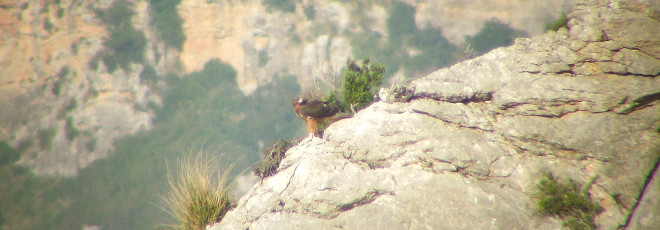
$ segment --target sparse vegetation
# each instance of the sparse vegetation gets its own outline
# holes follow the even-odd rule
[[[233,188],[231,183],[228,183],[232,166],[230,166],[222,172],[218,170],[214,160],[207,158],[201,150],[195,154],[191,153],[186,157],[179,159],[176,175],[169,173],[169,178],[170,192],[163,198],[167,206],[166,211],[174,218],[177,223],[170,226],[175,229],[198,230],[205,229],[206,225],[220,221],[224,216],[233,206],[231,195]]]
[[[587,185],[580,190],[575,182],[571,180],[566,183],[561,183],[548,172],[543,179],[541,179],[537,185],[538,191],[535,196],[538,200],[538,209],[541,214],[558,217],[564,220],[562,224],[571,229],[595,229],[596,225],[593,219],[596,215],[602,211],[602,207],[598,204],[592,202],[588,191],[595,178]]]
[[[293,141],[277,140],[270,147],[266,148],[262,152],[263,158],[261,162],[257,165],[253,171],[255,175],[263,179],[270,176],[275,173],[281,161],[285,156],[286,151],[295,143]]]
[[[476,50],[472,47],[470,42],[469,41],[465,41],[465,42],[462,46],[463,54],[462,59],[463,61],[468,60],[474,58],[477,54]]]

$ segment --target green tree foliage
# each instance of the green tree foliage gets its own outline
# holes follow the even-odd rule
[[[65,191],[71,184],[72,179],[68,179],[34,176],[28,169],[23,166],[14,164],[31,144],[31,141],[24,142],[16,148],[11,147],[6,141],[1,141],[0,147],[0,229],[47,229],[45,223],[53,223],[62,211],[67,208],[67,201],[71,199]]]
[[[110,33],[110,37],[104,41],[104,49],[97,54],[97,58],[92,60],[92,66],[96,66],[101,59],[107,67],[109,72],[114,72],[120,67],[125,70],[130,70],[130,63],[142,63],[144,58],[144,53],[147,42],[144,33],[135,29],[131,23],[131,19],[134,14],[131,8],[132,4],[123,0],[115,2],[108,10],[97,10],[96,15],[104,22]]]
[[[79,136],[81,132],[77,129],[73,123],[73,117],[68,117],[66,121],[66,125],[65,127],[67,139],[71,141],[75,140],[75,138]]]
[[[498,47],[507,46],[512,44],[515,38],[527,36],[527,35],[524,31],[518,30],[511,28],[508,24],[504,24],[500,22],[496,19],[492,19],[485,22],[483,27],[478,33],[471,37],[467,36],[465,40],[470,43],[473,48],[480,54],[484,54],[493,49]]]
[[[1,141],[3,142],[0,142],[0,167],[9,164],[11,164],[18,160],[20,156],[18,150],[17,150],[10,145],[5,141]]]
[[[182,115],[197,115],[187,113],[191,112],[186,110],[201,106],[195,103],[214,103],[206,100],[197,100],[205,95],[208,96],[219,96],[210,94],[213,93],[222,94],[223,98],[223,104],[227,102],[229,106],[236,106],[232,103],[241,103],[240,96],[243,94],[236,88],[232,88],[218,93],[212,90],[225,85],[236,85],[236,72],[230,65],[223,63],[216,59],[206,62],[202,71],[193,73],[183,78],[170,78],[168,84],[176,87],[167,92],[163,99],[164,103],[163,108],[158,114],[159,121],[164,121],[176,116],[181,119],[188,119]]]
[[[393,1],[390,9],[389,16],[387,20],[387,26],[389,38],[390,42],[396,45],[401,45],[403,40],[406,36],[415,32],[416,30],[415,17],[414,19],[415,10],[412,6],[402,2],[397,1]]]
[[[48,129],[43,129],[39,130],[38,135],[40,149],[45,150],[49,150],[51,147],[53,143],[53,139],[58,131],[54,128],[46,128]]]
[[[68,66],[65,66],[59,71],[56,77],[57,80],[55,81],[51,90],[54,95],[59,96],[60,93],[62,89],[64,82],[69,74],[70,72],[70,70]]]
[[[383,65],[388,67],[388,76],[397,72],[402,64],[405,60],[406,56],[401,47],[402,46],[396,46],[386,40],[378,34],[374,32],[367,31],[354,35],[351,40],[352,47],[354,47],[353,51],[355,56],[361,59],[368,58],[380,61]]]
[[[130,24],[126,24],[115,31],[112,31],[109,39],[104,42],[105,49],[102,52],[102,59],[110,72],[114,72],[119,67],[125,70],[130,70],[130,63],[142,63],[144,51],[146,47],[146,39],[144,33],[135,29]]]
[[[411,47],[420,53],[408,59],[405,63],[405,69],[408,76],[422,76],[440,68],[448,66],[456,62],[456,60],[452,54],[456,53],[458,51],[457,47],[450,43],[443,35],[441,29],[433,28],[426,28],[428,29],[418,31],[411,36],[407,43]]]
[[[159,208],[163,205],[161,198],[169,189],[166,162],[176,162],[187,150],[204,146],[205,153],[226,154],[226,161],[235,162],[235,168],[240,171],[249,167],[259,160],[259,143],[268,143],[280,138],[291,138],[303,130],[304,123],[299,121],[291,109],[290,100],[301,91],[294,77],[275,77],[271,83],[258,88],[249,96],[244,96],[238,87],[236,80],[236,71],[230,66],[218,60],[212,60],[205,64],[204,70],[180,77],[173,75],[167,76],[167,90],[164,94],[162,107],[157,109],[156,125],[153,129],[116,140],[115,151],[110,157],[96,162],[81,171],[79,176],[68,192],[73,198],[69,207],[55,220],[44,224],[64,229],[78,229],[82,224],[103,226],[103,229],[158,229],[159,224],[168,222],[169,215]]]
[[[150,8],[150,14],[152,18],[151,22],[157,30],[159,38],[164,42],[167,47],[174,48],[179,50],[183,50],[183,45],[186,39],[183,29],[183,20],[178,13],[177,6],[180,4],[181,0],[150,0],[151,7]]]
[[[266,6],[269,10],[275,9],[280,11],[292,13],[296,11],[295,10],[296,4],[294,0],[262,0],[262,5]]]
[[[344,72],[343,89],[343,96],[345,111],[357,111],[372,103],[377,90],[384,78],[385,68],[381,64],[375,63],[371,64],[369,59],[362,60],[362,64],[358,65],[355,61],[348,59],[346,65],[346,71]]]
[[[388,67],[387,77],[397,73],[401,67],[408,78],[413,78],[422,76],[440,68],[456,63],[459,50],[456,46],[448,42],[442,33],[442,29],[438,28],[428,27],[424,29],[418,29],[415,22],[415,11],[414,7],[399,1],[394,1],[389,11],[389,16],[387,19],[388,39],[386,39],[376,32],[368,31],[363,32],[353,35],[351,41],[353,49],[354,55],[359,58],[365,58],[369,57],[382,63]]]
[[[150,65],[145,65],[140,75],[140,80],[141,82],[146,84],[153,85],[157,82],[158,78],[156,70]]]

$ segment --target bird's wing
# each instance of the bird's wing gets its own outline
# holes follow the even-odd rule
[[[331,106],[327,103],[320,101],[311,101],[301,107],[299,111],[301,115],[308,117],[317,118],[327,117],[332,116],[337,113],[337,108],[335,108]]]

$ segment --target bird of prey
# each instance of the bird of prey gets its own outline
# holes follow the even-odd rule
[[[317,100],[310,100],[303,98],[299,97],[295,97],[292,101],[292,105],[297,116],[307,121],[308,131],[310,134],[310,136],[317,136],[318,128],[318,124],[327,122],[331,120],[338,113],[338,109],[330,105],[326,102],[321,101]]]

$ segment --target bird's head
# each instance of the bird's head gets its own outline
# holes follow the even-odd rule
[[[307,99],[300,97],[294,97],[292,100],[292,105],[294,106],[299,105],[303,105],[307,103]]]

